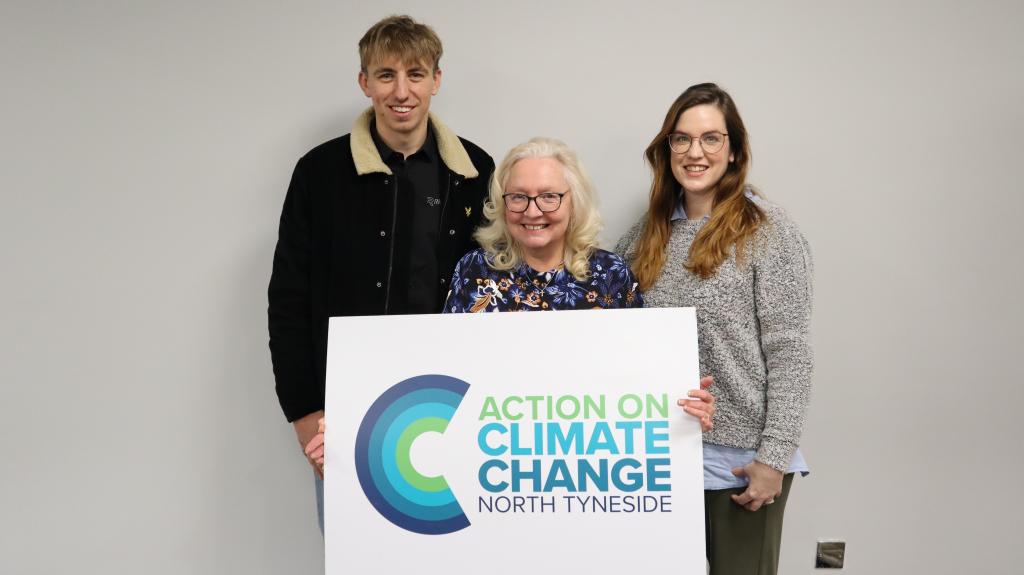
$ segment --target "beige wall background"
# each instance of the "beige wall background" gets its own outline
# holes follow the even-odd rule
[[[1018,532],[1022,387],[1020,291],[1023,201],[1019,181],[1024,7],[1018,2],[879,1],[434,2],[32,2],[9,0],[0,5],[0,192],[2,394],[0,398],[0,573],[316,573],[322,570],[322,544],[315,526],[312,481],[276,402],[266,341],[265,295],[281,202],[295,159],[314,145],[345,132],[366,101],[356,84],[356,43],[364,30],[383,15],[407,12],[433,25],[445,42],[444,82],[433,108],[450,125],[497,156],[531,135],[556,135],[577,149],[598,186],[606,219],[605,245],[610,245],[643,211],[649,178],[641,154],[672,100],[690,84],[711,79],[731,90],[748,124],[754,153],[752,181],[790,212],[810,240],[816,259],[815,392],[802,446],[814,473],[796,482],[787,513],[782,573],[811,573],[817,539],[847,540],[847,573],[1010,573],[1023,559]]]

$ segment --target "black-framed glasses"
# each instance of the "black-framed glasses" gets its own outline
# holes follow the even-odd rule
[[[510,193],[502,195],[506,209],[515,213],[521,213],[527,210],[532,200],[540,211],[545,213],[557,211],[560,207],[563,198],[568,192],[560,193],[546,192],[534,196],[518,193]]]
[[[701,147],[705,153],[715,153],[721,150],[729,134],[715,131],[703,133],[698,139]],[[676,132],[668,134],[668,142],[669,146],[673,152],[682,154],[687,152],[691,146],[694,138],[687,134]]]

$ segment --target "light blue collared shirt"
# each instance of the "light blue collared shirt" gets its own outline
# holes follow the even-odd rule
[[[729,447],[715,444],[703,443],[704,472],[704,490],[714,490],[736,488],[746,486],[748,482],[747,478],[737,477],[731,473],[733,468],[742,467],[752,462],[756,455],[756,450],[752,449]],[[808,475],[810,471],[799,449],[797,449],[786,473],[800,472],[802,476]]]
[[[732,469],[745,466],[753,461],[756,456],[756,450],[745,448],[737,448],[707,443],[703,443],[704,474],[704,490],[716,490],[745,487],[749,481],[745,478],[737,477],[732,474]],[[805,477],[810,471],[798,447],[786,473],[794,473],[798,472]],[[680,192],[670,221],[687,219],[683,203],[683,196]],[[746,194],[748,198],[752,198],[753,194],[748,190]]]

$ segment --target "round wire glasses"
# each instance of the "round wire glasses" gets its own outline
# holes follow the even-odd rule
[[[711,131],[703,134],[696,138],[700,143],[701,147],[705,153],[715,153],[721,150],[729,134],[715,131]],[[672,151],[679,154],[686,153],[691,147],[694,138],[687,134],[676,132],[668,134],[668,144]]]

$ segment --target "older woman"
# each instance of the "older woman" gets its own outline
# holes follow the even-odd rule
[[[616,254],[597,248],[597,238],[602,226],[592,186],[575,154],[562,142],[547,138],[535,138],[512,149],[497,168],[484,209],[485,224],[474,235],[481,247],[466,254],[456,266],[448,298],[443,308],[444,313],[643,307],[643,298],[636,289],[637,282],[626,264]]]
[[[712,573],[776,573],[784,509],[794,472],[808,471],[798,448],[810,387],[812,359],[808,333],[811,309],[811,257],[805,238],[781,209],[767,202],[745,181],[751,156],[746,131],[733,99],[715,84],[701,84],[688,88],[670,107],[662,127],[645,152],[654,175],[648,212],[620,241],[615,250],[629,260],[650,307],[694,306],[698,320],[701,372],[713,374],[718,400],[713,429],[704,434],[707,551]]]

